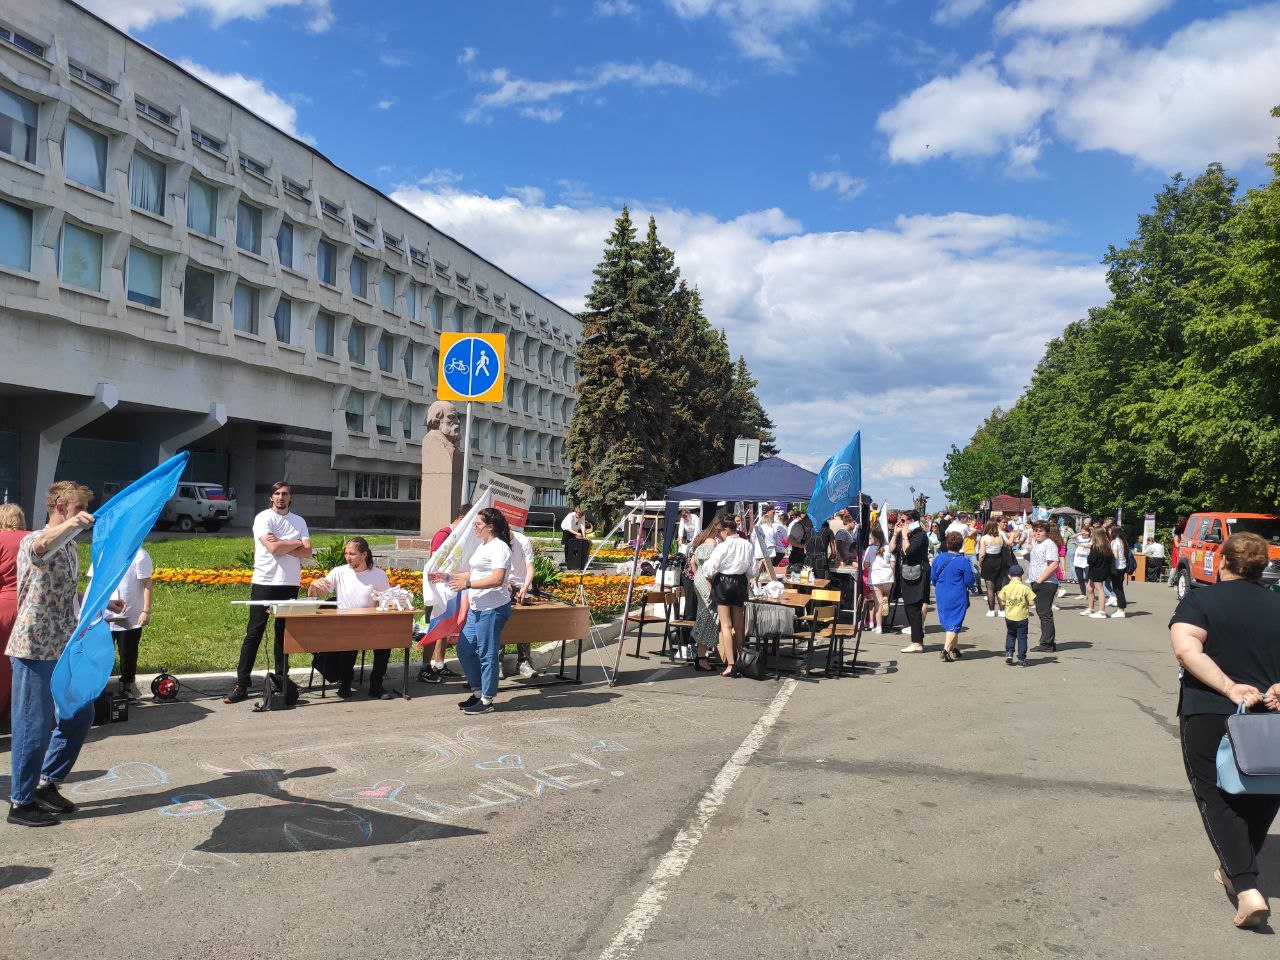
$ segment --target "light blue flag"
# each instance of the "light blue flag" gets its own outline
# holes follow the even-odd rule
[[[819,473],[807,509],[811,520],[816,527],[827,521],[838,511],[854,503],[862,488],[861,469],[860,430],[858,431],[841,451],[826,461]]]
[[[106,607],[140,546],[158,518],[167,500],[172,497],[189,457],[188,452],[181,452],[123,490],[96,512],[92,535],[91,555],[94,575],[81,607],[78,623],[54,670],[51,686],[58,715],[67,718],[96,699],[107,685],[114,664],[115,650],[109,627],[103,618]]]

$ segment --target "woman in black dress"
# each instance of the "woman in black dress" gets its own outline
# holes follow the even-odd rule
[[[1179,727],[1186,770],[1209,839],[1221,864],[1214,877],[1236,901],[1235,926],[1246,928],[1261,926],[1270,914],[1267,899],[1258,888],[1258,857],[1280,805],[1280,795],[1228,794],[1217,787],[1216,752],[1226,729],[1226,720],[1240,706],[1280,711],[1280,596],[1270,592],[1258,582],[1268,562],[1267,542],[1255,534],[1243,533],[1230,536],[1222,549],[1221,582],[1194,590],[1180,602],[1170,622],[1172,648],[1183,669],[1178,707]]]

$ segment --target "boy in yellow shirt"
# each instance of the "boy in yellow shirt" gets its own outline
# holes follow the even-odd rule
[[[998,596],[1004,607],[1007,631],[1006,636],[1006,664],[1014,666],[1015,642],[1017,649],[1017,665],[1027,666],[1028,623],[1029,609],[1035,601],[1035,594],[1021,579],[1024,571],[1021,566],[1014,564],[1008,570],[1009,582],[1000,590]]]

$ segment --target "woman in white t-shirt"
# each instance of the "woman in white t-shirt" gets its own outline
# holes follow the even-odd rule
[[[867,572],[867,582],[873,593],[875,603],[871,614],[872,632],[879,634],[883,632],[883,612],[890,595],[894,579],[894,555],[885,548],[885,541],[881,528],[873,525],[870,529],[871,542],[864,553],[863,560],[863,567]]]
[[[1082,598],[1087,596],[1088,582],[1088,556],[1092,546],[1092,523],[1086,519],[1082,525],[1080,531],[1070,542],[1072,557],[1072,564]]]
[[[500,675],[502,648],[501,633],[512,612],[511,595],[507,583],[512,564],[509,525],[500,510],[491,507],[480,510],[475,522],[475,532],[481,543],[469,559],[470,572],[451,574],[447,579],[453,590],[468,590],[469,610],[457,647],[457,654],[471,690],[471,697],[459,704],[464,713],[471,715],[492,712]],[[447,578],[443,573],[433,572],[428,575],[432,582],[441,582]]]
[[[390,590],[390,584],[385,571],[373,565],[373,554],[367,541],[361,537],[353,537],[344,545],[344,559],[348,562],[329,571],[324,578],[312,582],[308,589],[309,596],[318,597],[336,594],[339,609],[369,609],[376,605],[373,593]],[[324,678],[339,682],[338,697],[348,698],[353,695],[352,683],[357,650],[314,655],[313,662]],[[368,690],[371,699],[393,699],[393,695],[384,690],[383,683],[390,656],[390,649],[374,650]]]

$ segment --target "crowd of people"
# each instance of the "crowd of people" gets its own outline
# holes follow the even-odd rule
[[[1073,579],[1085,603],[1078,613],[1093,619],[1124,618],[1128,605],[1123,582],[1133,568],[1131,547],[1118,523],[1084,518],[1078,530],[1051,523],[894,511],[881,518],[874,506],[865,535],[851,512],[815,526],[802,510],[780,512],[766,504],[756,524],[744,526],[740,515],[718,516],[704,528],[685,510],[677,533],[699,603],[691,633],[697,670],[713,670],[713,647],[723,675],[733,677],[742,654],[750,582],[761,568],[802,567],[823,577],[861,567],[867,601],[857,613],[866,629],[881,634],[887,609],[901,603],[911,640],[903,653],[924,652],[924,614],[931,601],[944,635],[940,655],[948,663],[963,658],[958,638],[974,597],[985,601],[987,617],[1005,617],[1005,663],[1026,665],[1031,609],[1040,618],[1040,650],[1057,650],[1053,616]],[[1268,902],[1259,889],[1259,854],[1280,807],[1280,794],[1261,789],[1233,792],[1220,783],[1217,764],[1229,715],[1253,709],[1280,711],[1280,596],[1259,583],[1269,559],[1266,540],[1250,532],[1230,535],[1222,549],[1221,582],[1189,593],[1169,621],[1173,651],[1182,668],[1177,711],[1187,777],[1220,866],[1213,875],[1236,903],[1235,925],[1256,928],[1270,916]],[[54,668],[76,625],[79,611],[77,534],[92,528],[91,490],[62,480],[46,493],[48,523],[29,533],[21,509],[0,504],[0,633],[7,656],[0,696],[12,695],[10,824],[50,827],[77,809],[59,790],[77,759],[93,720],[93,703],[66,717],[57,713],[51,687]],[[532,586],[533,544],[493,507],[477,512],[474,530],[478,544],[464,569],[447,577],[454,590],[466,591],[470,609],[458,634],[441,637],[426,654],[420,681],[438,684],[458,677],[444,664],[445,647],[454,642],[470,695],[458,705],[468,715],[491,712],[497,697],[504,625]],[[308,524],[291,510],[292,491],[286,482],[272,486],[269,506],[254,519],[253,599],[266,602],[298,598],[303,561],[313,556]],[[137,644],[152,614],[151,558],[139,549],[105,611],[119,650],[121,688],[136,699]],[[335,596],[339,609],[369,609],[390,584],[364,537],[351,537],[344,546],[344,561],[310,584],[311,597]],[[251,605],[235,681],[223,702],[248,700],[249,680],[268,620],[268,606]],[[318,656],[316,665],[344,698],[353,696],[354,651]],[[376,651],[367,691],[372,699],[390,698],[383,685],[390,651]],[[471,512],[465,504],[431,542],[436,549]],[[566,538],[586,535],[583,513],[575,510],[565,525]],[[523,676],[534,676],[526,647],[518,658]],[[283,624],[277,618],[274,653],[282,654]]]

